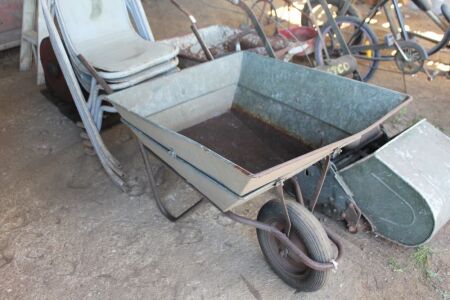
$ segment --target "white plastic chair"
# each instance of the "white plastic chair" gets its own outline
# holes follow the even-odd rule
[[[55,0],[55,13],[67,49],[69,53],[79,79],[86,90],[90,91],[89,108],[100,131],[101,127],[104,109],[98,108],[106,108],[109,113],[115,110],[102,105],[101,87],[97,85],[95,80],[77,58],[78,54],[82,54],[89,63],[97,70],[99,75],[108,82],[113,90],[124,89],[144,81],[175,70],[178,63],[176,57],[179,49],[170,45],[154,42],[150,43],[137,34],[130,19],[128,9],[130,1],[120,0],[82,0],[78,1],[64,0]]]
[[[54,50],[89,138],[99,159],[108,175],[124,190],[128,189],[120,164],[111,154],[104,144],[99,132],[101,127],[102,115],[104,111],[114,112],[111,106],[101,106],[106,96],[102,94],[101,89],[93,77],[78,59],[77,55],[81,53],[106,81],[110,80],[110,85],[113,90],[123,89],[168,72],[176,71],[178,49],[172,46],[154,42],[151,30],[141,4],[139,0],[40,0],[45,21]],[[91,94],[89,99],[85,99],[79,83]],[[129,12],[139,33],[135,31],[130,19]]]
[[[177,56],[178,49],[170,45],[145,40],[136,32],[131,22],[125,0],[55,0],[55,11],[59,25],[64,36],[68,48],[76,54],[82,54],[100,74],[104,79],[113,79],[126,77],[143,71],[154,66],[167,62]]]

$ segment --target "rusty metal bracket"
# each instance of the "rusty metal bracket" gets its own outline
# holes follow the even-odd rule
[[[292,179],[291,177],[291,183],[293,184],[294,188],[295,195],[297,202],[303,206],[305,205],[305,203],[302,191],[299,183],[297,177],[293,177]]]
[[[350,203],[347,208],[341,215],[341,216],[345,221],[347,225],[348,229],[350,233],[355,233],[359,230],[357,226],[361,218],[361,212],[357,205],[353,203]]]
[[[325,163],[322,165],[322,169],[320,178],[315,190],[314,195],[313,195],[310,207],[311,212],[314,212],[314,210],[316,206],[321,192],[323,188],[325,182],[326,176],[330,167],[331,160],[331,156],[327,156],[325,159]]]
[[[276,185],[276,189],[279,199],[281,202],[283,206],[283,210],[286,220],[287,224],[287,228],[286,233],[287,237],[289,237],[291,232],[292,224],[288,211],[287,204],[284,195],[284,191],[283,189],[284,185],[283,181],[279,181]]]

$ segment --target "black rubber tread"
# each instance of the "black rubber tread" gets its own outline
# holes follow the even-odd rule
[[[292,225],[292,229],[302,240],[311,258],[316,261],[321,262],[330,262],[333,257],[332,247],[329,239],[324,229],[321,224],[313,214],[303,206],[293,201],[287,201],[287,205]],[[317,271],[310,269],[304,278],[301,278],[280,268],[278,264],[274,263],[272,256],[268,251],[271,235],[263,230],[257,230],[257,234],[261,249],[268,263],[276,274],[286,283],[299,291],[306,292],[313,292],[322,288],[325,284],[328,278],[330,271]],[[262,207],[258,215],[258,221],[269,224],[276,220],[284,220],[283,206],[280,201],[271,200]]]
[[[347,11],[346,16],[352,16],[361,19],[362,17],[359,11],[356,7],[351,4],[350,4]],[[330,4],[335,7],[340,8],[344,6],[346,1],[349,1],[347,0],[327,0],[327,3]],[[301,22],[302,26],[307,26],[307,27],[311,26],[310,21],[307,17],[302,17]],[[305,5],[302,11],[304,16],[309,16],[310,13],[308,5]],[[319,1],[315,0],[311,0],[311,7],[313,8],[318,5],[320,5]]]

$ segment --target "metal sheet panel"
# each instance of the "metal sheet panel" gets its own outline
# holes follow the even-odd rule
[[[163,145],[179,157],[195,166],[200,170],[238,195],[243,196],[253,192],[263,186],[291,177],[340,148],[358,141],[362,136],[385,120],[409,100],[406,95],[349,80],[318,71],[308,69],[249,53],[240,53],[210,62],[119,92],[108,97],[126,121]],[[287,133],[301,138],[305,143],[313,145],[315,150],[256,174],[252,174],[241,167],[194,141],[177,133],[183,127],[187,120],[201,120],[198,114],[192,114],[190,107],[206,111],[212,106],[222,107],[224,102],[235,105],[278,128],[284,129]],[[302,136],[302,127],[312,120],[323,132],[324,139],[318,146],[308,140],[309,135]],[[317,82],[342,82],[348,89],[339,93],[319,91],[329,87],[320,84],[315,91],[303,87],[314,89],[314,84],[308,83],[310,75]],[[366,98],[358,93],[363,92],[365,87],[372,96],[379,92],[377,107],[384,107],[380,110],[365,105]],[[323,106],[325,111],[334,105],[346,110],[334,111],[334,116],[317,114]],[[350,131],[351,120],[356,114],[365,114],[366,118],[356,117],[363,122]],[[173,112],[174,121],[162,125],[162,114],[169,115]],[[210,117],[216,116],[217,110],[212,109]],[[347,124],[345,129],[340,128],[340,124]],[[359,88],[350,88],[355,84]],[[291,91],[282,91],[288,87]],[[305,72],[308,76],[300,75]]]
[[[133,127],[131,124],[128,124],[133,131],[143,144],[172,168],[189,183],[193,185],[198,191],[209,199],[221,210],[225,212],[234,208],[273,188],[273,185],[269,184],[265,186],[262,186],[254,192],[242,197],[234,193],[220,183],[216,181],[200,170],[179,157],[173,155],[170,149],[166,148],[150,137],[146,135],[138,129]]]
[[[341,171],[346,182],[351,188],[355,195],[355,200],[365,214],[375,226],[375,231],[388,238],[405,245],[414,246],[427,242],[450,218],[450,138],[423,120],[384,146],[371,156]]]

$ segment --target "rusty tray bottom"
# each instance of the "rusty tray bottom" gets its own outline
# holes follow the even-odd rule
[[[312,148],[301,141],[238,109],[233,108],[227,112],[179,132],[179,133],[194,140],[250,172],[254,174],[258,173],[307,153],[312,151]]]

